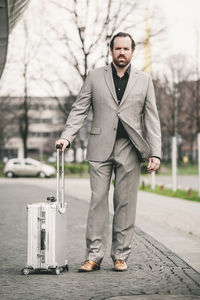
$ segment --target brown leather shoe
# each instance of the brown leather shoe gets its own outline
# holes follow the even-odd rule
[[[100,265],[94,261],[88,260],[86,260],[84,264],[80,266],[82,267],[79,268],[79,272],[89,272],[93,271],[100,270]]]
[[[114,269],[115,271],[119,271],[124,272],[122,271],[127,271],[128,269],[126,262],[122,260],[118,259],[116,261],[115,259],[114,265]]]

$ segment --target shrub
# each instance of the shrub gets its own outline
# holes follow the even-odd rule
[[[65,173],[68,174],[77,174],[81,175],[86,174],[89,172],[89,164],[84,162],[85,163],[78,163],[66,164],[65,167]]]

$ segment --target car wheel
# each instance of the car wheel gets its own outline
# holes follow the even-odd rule
[[[8,171],[8,173],[7,171],[5,175],[7,176],[5,177],[12,178],[14,177],[14,173],[12,171]]]
[[[39,174],[40,179],[41,178],[45,178],[46,176],[46,175],[42,170]]]

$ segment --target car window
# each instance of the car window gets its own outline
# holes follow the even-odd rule
[[[31,164],[32,165],[36,166],[40,165],[40,162],[32,159],[27,159],[26,162]]]
[[[32,163],[26,162],[25,161],[25,165],[32,166],[34,166]]]
[[[15,165],[21,165],[21,163],[16,161],[17,162],[12,163]]]

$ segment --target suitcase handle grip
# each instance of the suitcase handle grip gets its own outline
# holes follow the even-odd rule
[[[62,149],[62,144],[56,144],[56,149]]]
[[[45,250],[46,248],[46,242],[45,244],[46,240],[46,231],[47,230],[43,229],[42,228],[41,233],[40,248],[41,250]]]
[[[64,197],[65,197],[65,191],[64,174],[64,151],[62,151],[62,152],[58,150],[62,148],[62,146],[63,145],[60,144],[56,145],[57,151],[57,197],[58,209],[61,214],[64,214],[66,209],[66,205]],[[61,183],[60,180],[60,152],[61,152]],[[61,186],[61,200],[60,197],[60,184]]]

